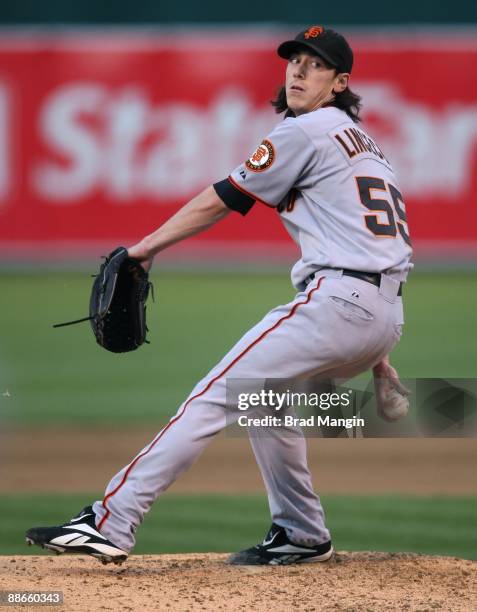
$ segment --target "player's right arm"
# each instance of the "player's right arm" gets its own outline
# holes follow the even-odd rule
[[[374,384],[375,388],[377,411],[379,416],[388,422],[393,422],[407,415],[409,408],[409,400],[410,390],[403,385],[395,368],[390,363],[388,354],[377,364],[373,368]]]
[[[231,209],[226,206],[220,198],[214,188],[210,186],[187,203],[175,214],[154,232],[146,236],[138,243],[128,249],[129,256],[143,262],[143,267],[149,269],[156,254],[172,245],[209,228],[228,215]]]

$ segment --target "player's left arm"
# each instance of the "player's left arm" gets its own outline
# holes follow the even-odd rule
[[[218,195],[214,188],[210,186],[187,203],[175,214],[155,231],[145,237],[138,243],[127,249],[129,256],[141,262],[146,270],[150,269],[154,256],[165,249],[189,237],[199,233],[211,227],[230,213],[231,209],[226,206]]]

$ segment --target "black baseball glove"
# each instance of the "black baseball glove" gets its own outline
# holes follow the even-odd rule
[[[127,250],[123,247],[118,247],[107,256],[102,264],[93,284],[90,300],[89,317],[53,326],[59,327],[89,320],[98,344],[109,351],[117,353],[133,351],[146,342],[147,327],[146,322],[146,302],[151,286],[148,274],[137,260],[129,257]]]

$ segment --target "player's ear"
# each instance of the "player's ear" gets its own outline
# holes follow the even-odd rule
[[[335,82],[333,88],[333,93],[339,93],[345,90],[348,86],[350,74],[348,73],[338,73],[336,77],[335,78]]]

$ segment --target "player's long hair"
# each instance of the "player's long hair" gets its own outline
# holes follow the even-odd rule
[[[355,93],[348,87],[343,91],[335,94],[334,99],[326,105],[335,107],[345,111],[348,116],[356,123],[362,120],[360,119],[359,114],[362,107],[361,96]],[[294,112],[288,107],[285,86],[282,86],[278,91],[276,98],[270,101],[276,113],[280,113],[285,112],[285,118],[295,116]]]

